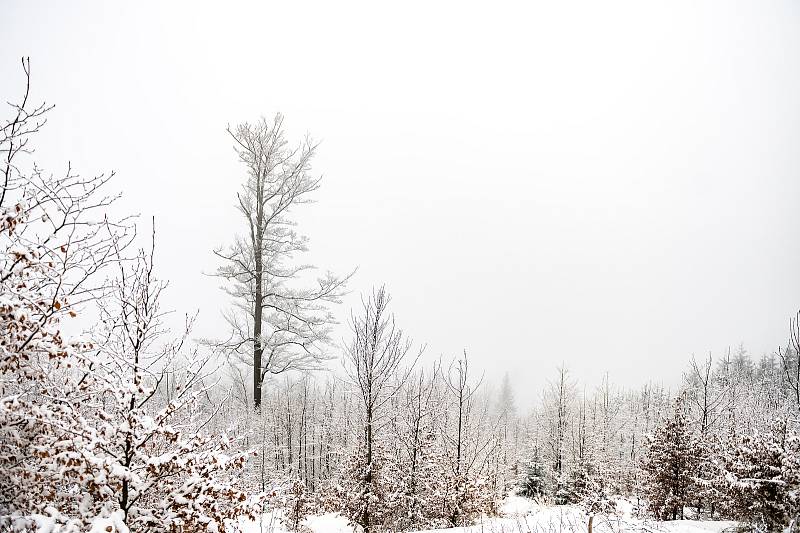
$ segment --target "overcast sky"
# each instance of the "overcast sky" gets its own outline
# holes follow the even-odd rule
[[[233,204],[244,174],[225,132],[226,125],[283,112],[292,140],[307,132],[322,142],[314,166],[324,179],[315,204],[296,211],[301,228],[311,239],[310,262],[342,273],[359,266],[348,301],[335,312],[344,320],[361,292],[386,282],[399,323],[434,356],[468,352],[493,380],[507,370],[522,402],[530,401],[562,362],[583,382],[596,383],[607,370],[614,382],[636,386],[649,380],[676,384],[691,354],[719,353],[742,342],[755,355],[770,351],[786,340],[789,319],[800,303],[800,2],[745,2],[422,2],[222,3],[6,2],[0,17],[0,96],[6,101],[21,93],[20,55],[32,57],[34,96],[57,105],[39,142],[38,160],[50,169],[62,169],[68,159],[85,174],[114,169],[125,197],[118,210],[156,217],[161,276],[171,280],[169,308],[200,311],[199,336],[224,334],[220,309],[228,304],[215,279],[202,275],[217,267],[212,251],[242,228]]]

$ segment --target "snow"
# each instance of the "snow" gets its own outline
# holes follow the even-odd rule
[[[473,526],[421,531],[417,533],[578,533],[587,531],[587,517],[579,508],[572,506],[548,506],[520,496],[509,496],[500,507],[501,516],[486,518]],[[737,524],[729,521],[707,521],[689,520],[660,522],[639,519],[631,516],[633,505],[629,502],[623,501],[618,505],[619,517],[596,516],[594,520],[594,531],[599,533],[720,533],[733,530]],[[336,513],[310,516],[303,522],[303,526],[314,533],[356,533],[345,518]],[[242,533],[291,533],[279,522],[278,513],[268,513],[263,516],[262,523],[250,522],[242,524]]]
[[[302,524],[303,526],[314,533],[353,533],[353,528],[348,524],[348,520],[344,517],[337,513],[330,513],[326,514],[310,516],[305,519]],[[244,522],[240,525],[242,533],[290,533],[280,520],[280,511],[275,512],[267,513],[263,515],[260,522]]]
[[[352,532],[352,527],[348,524],[348,520],[344,517],[337,513],[329,513],[322,515],[308,517],[303,524],[315,533],[348,533]]]
[[[501,515],[506,516],[516,516],[529,514],[540,507],[534,500],[519,496],[513,495],[506,498],[500,508]]]
[[[260,521],[252,521],[244,520],[240,522],[239,526],[241,533],[281,533],[287,531],[281,524],[279,519],[280,513],[276,511],[263,514],[261,517]]]
[[[736,528],[737,523],[729,521],[708,521],[685,520],[681,521],[670,521],[660,523],[662,531],[678,533],[705,533],[707,532],[720,533],[724,531],[730,531]]]
[[[97,517],[93,522],[89,533],[106,533],[110,532],[115,533],[129,533],[128,527],[124,524],[123,511],[119,510],[106,517]]]

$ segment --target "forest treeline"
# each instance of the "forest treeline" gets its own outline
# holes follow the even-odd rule
[[[787,347],[755,359],[742,348],[713,359],[690,359],[681,386],[670,389],[655,383],[632,389],[604,377],[596,384],[578,385],[565,368],[557,369],[533,410],[518,407],[509,379],[493,388],[470,362],[468,351],[429,366],[420,362],[423,346],[412,341],[392,312],[390,294],[382,285],[363,295],[360,306],[349,314],[350,336],[342,347],[331,342],[334,311],[352,275],[327,274],[310,281],[310,268],[294,261],[308,246],[290,216],[320,185],[310,172],[316,144],[308,138],[295,147],[285,139],[282,116],[228,129],[247,176],[237,200],[243,224],[230,245],[213,250],[221,265],[217,271],[233,304],[225,313],[231,335],[212,340],[194,331],[194,316],[188,314],[180,331],[168,329],[162,304],[167,283],[158,277],[156,223],[138,237],[135,219],[114,213],[113,174],[83,177],[70,167],[58,174],[36,167],[32,144],[52,107],[30,102],[30,62],[23,59],[26,88],[2,126],[0,181],[0,531],[235,531],[239,523],[278,508],[287,527],[302,530],[302,519],[310,513],[339,512],[365,531],[428,529],[464,525],[498,513],[502,500],[511,492],[554,505],[578,505],[585,510],[590,532],[595,515],[613,513],[620,498],[632,501],[637,512],[660,519],[730,518],[770,531],[796,525],[799,511],[800,317],[791,320]],[[345,370],[339,374],[320,371],[339,361]]]
[[[220,413],[219,430],[238,424],[237,434],[259,448],[258,458],[248,463],[246,480],[252,489],[272,492],[295,512],[296,521],[309,512],[344,511],[360,524],[413,530],[469,524],[484,514],[495,514],[502,499],[512,492],[552,504],[574,504],[607,513],[619,498],[630,498],[639,514],[660,519],[702,518],[744,520],[780,529],[796,518],[800,470],[797,424],[797,350],[790,349],[754,358],[742,347],[715,359],[690,360],[681,385],[671,389],[652,383],[636,388],[618,386],[605,375],[595,387],[578,386],[565,367],[557,369],[534,409],[519,409],[507,376],[497,388],[481,382],[481,374],[469,367],[467,355],[415,370],[393,385],[391,396],[375,416],[372,459],[367,461],[365,449],[365,411],[358,386],[328,374],[310,373],[274,380],[265,391],[262,412],[248,411],[246,391],[227,397],[229,413]]]

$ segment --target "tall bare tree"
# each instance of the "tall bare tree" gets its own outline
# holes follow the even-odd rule
[[[296,147],[290,147],[285,137],[283,116],[278,113],[271,122],[264,118],[253,124],[244,122],[234,129],[228,128],[236,152],[247,171],[247,178],[238,197],[237,207],[245,222],[244,232],[238,235],[230,246],[214,251],[223,261],[216,274],[226,280],[225,289],[235,302],[233,309],[225,315],[231,329],[230,338],[219,344],[253,366],[253,397],[255,410],[260,408],[263,382],[267,374],[277,374],[288,370],[317,368],[327,357],[330,329],[334,321],[328,304],[338,303],[348,277],[337,277],[329,272],[312,284],[306,283],[311,265],[294,263],[296,256],[307,250],[308,239],[297,232],[291,214],[294,207],[311,202],[310,195],[319,188],[320,178],[311,176],[311,164],[317,145],[308,136]]]

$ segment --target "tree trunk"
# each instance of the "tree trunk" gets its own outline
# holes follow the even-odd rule
[[[257,203],[256,210],[255,232],[250,234],[254,238],[253,247],[254,259],[255,263],[253,325],[254,349],[253,356],[254,368],[253,372],[254,386],[254,407],[257,412],[260,408],[262,396],[262,363],[263,347],[261,341],[263,309],[263,260],[264,230],[263,186],[262,182],[263,178],[259,175],[259,181],[257,185],[256,198]]]
[[[366,433],[366,465],[367,471],[364,479],[365,489],[365,493],[369,494],[373,475],[373,451],[372,447],[373,443],[373,415],[372,406],[367,406]],[[364,533],[370,533],[370,524],[369,501],[364,501],[364,506],[362,522],[362,526]]]

